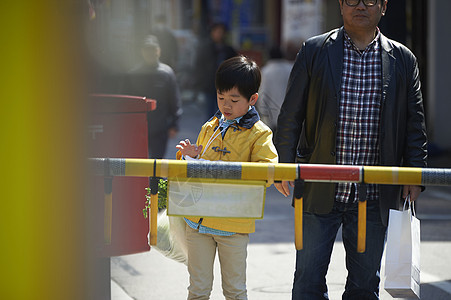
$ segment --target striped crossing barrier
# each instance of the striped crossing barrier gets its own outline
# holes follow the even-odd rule
[[[264,163],[240,162],[196,161],[156,159],[101,158],[89,158],[94,174],[107,177],[116,176],[189,178],[260,180],[271,182],[285,180],[289,181],[300,180],[311,182],[350,182],[368,184],[411,185],[440,186],[451,186],[451,169],[439,168],[394,167],[376,166],[359,166],[337,165],[305,164],[283,163],[278,164]],[[366,201],[360,201],[358,211],[359,215],[358,228],[358,252],[365,252],[366,228]],[[302,249],[302,198],[295,195],[295,241],[296,249]],[[155,190],[151,197],[150,230],[150,244],[155,246],[157,239],[156,230],[157,226],[158,198]],[[111,219],[105,221],[105,240],[109,240],[111,233]],[[111,194],[105,194],[106,207],[110,208]]]

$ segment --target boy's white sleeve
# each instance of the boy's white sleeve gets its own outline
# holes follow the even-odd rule
[[[195,160],[200,161],[207,161],[207,160],[200,158],[193,158],[188,155],[184,155],[183,157],[185,160],[194,161],[192,160],[197,161]]]

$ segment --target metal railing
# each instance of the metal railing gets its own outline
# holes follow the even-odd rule
[[[277,164],[267,163],[243,162],[195,161],[156,159],[101,158],[100,158],[90,158],[93,174],[110,178],[117,176],[130,176],[141,177],[196,178],[236,179],[249,180],[260,180],[270,182],[285,180],[289,181],[302,180],[312,182],[349,182],[367,184],[451,186],[451,169],[441,168],[426,168],[404,167],[331,165],[282,163]],[[151,185],[151,208],[149,220],[150,236],[150,245],[156,245],[157,237],[158,191],[157,180],[152,180]],[[357,252],[365,252],[366,230],[366,203],[364,199],[358,203],[358,235]],[[294,200],[295,216],[295,245],[297,250],[302,249],[302,215],[303,211],[301,195],[297,195],[295,190]],[[106,242],[111,241],[111,224],[112,190],[110,184],[106,184],[105,191],[105,212],[104,233]]]

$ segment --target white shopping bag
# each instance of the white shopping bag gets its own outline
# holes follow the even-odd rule
[[[168,198],[167,211],[169,216],[184,216],[207,217],[230,218],[239,218],[262,219],[264,210],[264,203],[266,192],[266,181],[260,181],[235,180],[213,179],[202,179],[202,180],[190,178],[184,179],[170,178],[168,185]]]
[[[157,244],[153,247],[165,256],[178,262],[182,263],[186,265],[188,253],[186,240],[185,235],[185,220],[181,217],[174,217],[168,216],[165,209],[158,217],[157,236]]]
[[[408,197],[404,204],[402,211],[391,209],[389,213],[389,222],[387,232],[386,254],[385,267],[385,279],[384,288],[393,298],[402,298],[415,297],[420,298],[420,221],[416,218],[413,204]]]

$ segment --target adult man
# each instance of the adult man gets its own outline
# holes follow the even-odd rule
[[[376,26],[387,10],[387,0],[339,0],[344,26],[325,34],[311,38],[302,47],[291,73],[286,95],[278,120],[278,129],[275,140],[280,162],[295,162],[297,149],[298,163],[403,166],[426,167],[427,143],[418,67],[415,56],[404,46],[385,37]],[[328,299],[325,277],[338,228],[342,225],[343,242],[346,252],[346,265],[348,273],[343,299],[379,299],[379,274],[389,209],[398,208],[402,187],[389,185],[372,185],[364,186],[348,183],[304,183],[304,249],[297,251],[295,276],[293,287],[293,299]],[[357,234],[357,201],[366,194],[367,205],[366,251],[361,254],[356,252]],[[422,190],[420,186],[403,186],[402,197],[410,196],[413,202]],[[276,183],[277,188],[285,196],[289,195],[288,182]]]
[[[152,29],[151,34],[157,38],[161,49],[160,62],[168,65],[174,70],[176,69],[178,60],[178,43],[176,38],[172,30],[167,25],[167,20],[166,15],[160,14],[155,17],[155,23]]]
[[[157,37],[150,35],[144,39],[141,51],[143,62],[128,73],[125,78],[123,93],[139,96],[147,96],[145,97],[157,100],[157,109],[148,113],[148,130],[149,158],[164,158],[166,150],[168,138],[173,138],[176,134],[178,130],[178,124],[179,118],[182,112],[181,105],[181,100],[178,86],[174,72],[169,66],[160,62],[159,59],[161,51]]]

